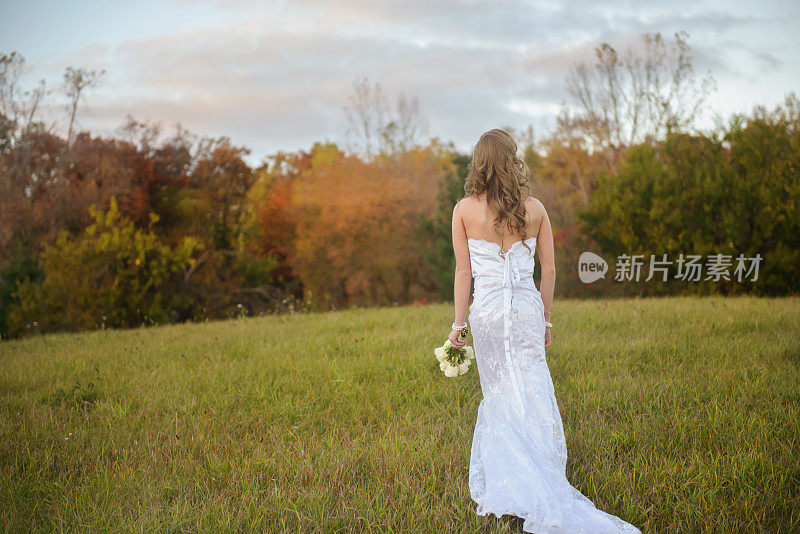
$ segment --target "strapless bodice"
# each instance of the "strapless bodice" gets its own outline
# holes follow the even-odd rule
[[[535,264],[535,258],[536,236],[525,238],[530,250],[526,249],[522,240],[515,242],[503,255],[499,244],[481,239],[468,238],[468,245],[470,256],[471,270],[476,290],[477,288],[488,285],[505,285],[510,286],[533,285],[533,275]]]

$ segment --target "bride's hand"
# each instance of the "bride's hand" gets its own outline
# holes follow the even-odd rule
[[[452,330],[448,337],[452,345],[457,348],[461,348],[467,344],[466,339],[459,341],[458,338],[460,332],[456,330]]]
[[[550,346],[551,340],[550,328],[546,327],[545,332],[544,343],[544,347],[547,348]]]

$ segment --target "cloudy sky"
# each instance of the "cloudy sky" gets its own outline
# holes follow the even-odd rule
[[[19,51],[30,66],[25,79],[31,85],[43,77],[56,90],[66,65],[106,69],[103,85],[89,94],[79,124],[99,134],[112,134],[130,114],[170,126],[178,122],[197,134],[230,136],[235,143],[251,147],[254,162],[277,150],[307,149],[317,140],[344,141],[348,127],[343,109],[356,76],[380,83],[388,95],[417,95],[428,124],[427,134],[452,141],[466,151],[483,131],[498,126],[524,127],[531,123],[540,134],[549,130],[561,102],[568,98],[563,85],[570,64],[591,59],[593,47],[604,40],[620,50],[638,43],[641,33],[659,31],[667,38],[680,29],[688,32],[698,75],[711,71],[718,84],[708,103],[719,114],[750,110],[754,104],[777,105],[788,90],[800,91],[800,33],[796,32],[800,2],[763,0],[746,2],[580,0],[572,2],[504,0],[489,1],[393,0],[204,1],[200,0],[78,1],[0,0],[0,52]]]

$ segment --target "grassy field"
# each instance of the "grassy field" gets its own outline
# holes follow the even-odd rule
[[[0,343],[0,522],[6,531],[62,530],[336,532],[519,532],[521,522],[476,517],[468,489],[468,461],[480,390],[475,369],[459,379],[444,379],[431,350],[444,339],[453,316],[450,305],[432,305],[255,318],[134,330],[48,336]],[[797,532],[800,520],[800,299],[671,298],[667,299],[555,302],[554,341],[547,353],[567,436],[569,480],[604,510],[619,515],[648,532],[740,531]]]

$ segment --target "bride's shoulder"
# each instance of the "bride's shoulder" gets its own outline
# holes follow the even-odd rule
[[[454,207],[456,209],[469,209],[474,205],[477,200],[473,197],[469,196],[465,196],[457,201]]]
[[[543,220],[547,218],[547,212],[543,204],[539,200],[532,196],[529,196],[526,201],[526,207],[528,223],[533,228],[538,229],[534,231],[537,235]]]
[[[526,207],[537,213],[541,213],[545,211],[544,206],[540,200],[532,196],[528,196],[525,202]]]

